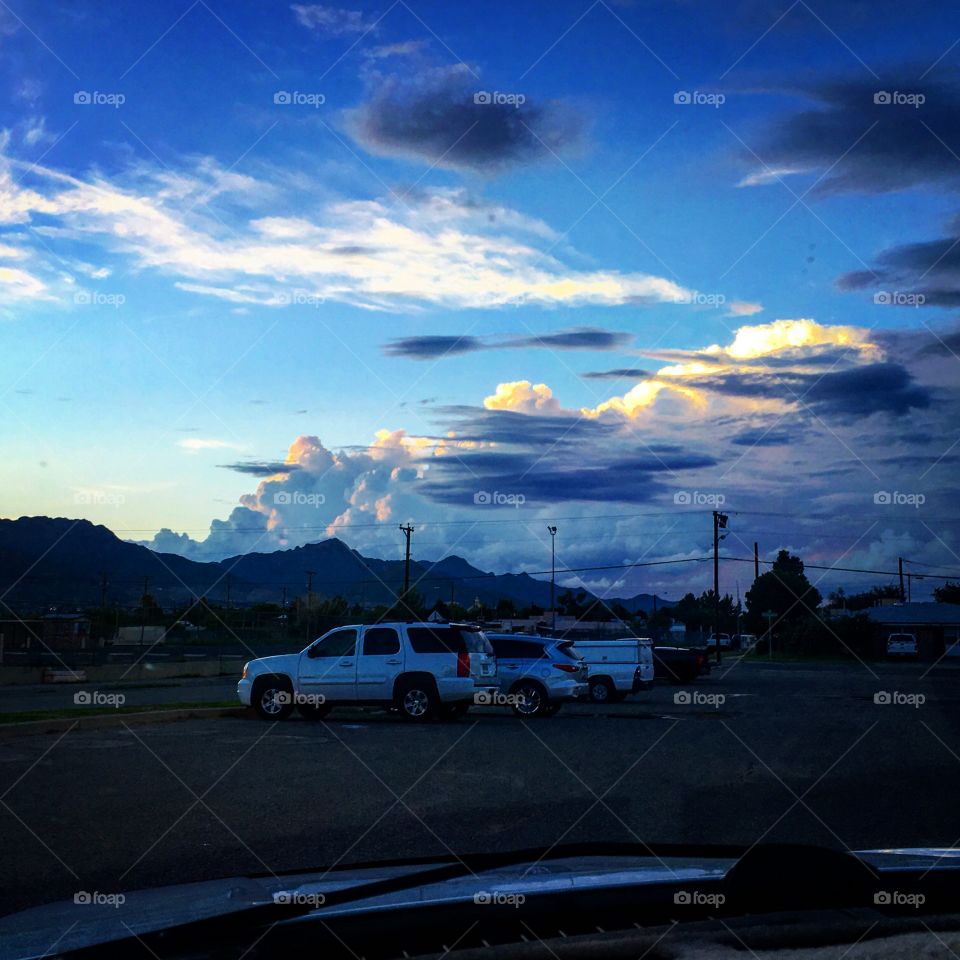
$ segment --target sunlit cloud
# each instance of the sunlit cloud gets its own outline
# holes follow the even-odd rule
[[[266,215],[225,225],[207,206],[213,197],[246,197],[259,191],[258,181],[226,172],[205,160],[192,175],[138,172],[131,183],[120,185],[102,178],[85,180],[42,167],[30,168],[31,187],[15,183],[8,170],[0,182],[0,223],[30,224],[39,216],[46,222],[35,229],[48,237],[51,246],[61,239],[101,244],[108,252],[131,257],[136,265],[172,275],[183,290],[241,305],[283,306],[302,303],[321,305],[329,299],[380,310],[415,310],[430,305],[458,308],[481,308],[525,304],[568,306],[691,302],[693,292],[668,279],[645,273],[573,269],[536,244],[549,233],[541,223],[501,207],[484,210],[456,191],[446,191],[431,200],[354,200],[328,204],[320,218]]]

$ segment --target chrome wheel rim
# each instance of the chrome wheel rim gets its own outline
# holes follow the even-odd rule
[[[527,687],[518,691],[522,699],[517,705],[518,712],[527,715],[531,715],[535,714],[540,710],[542,702],[542,698],[539,691],[534,687]]]
[[[263,692],[261,699],[261,706],[264,712],[272,716],[280,713],[284,707],[285,692],[275,688],[271,688]]]
[[[609,690],[606,684],[602,683],[598,683],[593,686],[594,699],[599,702],[606,702],[609,698]]]
[[[422,716],[426,713],[428,705],[428,697],[425,691],[418,689],[408,690],[403,699],[403,706],[405,711],[409,716],[416,717]]]

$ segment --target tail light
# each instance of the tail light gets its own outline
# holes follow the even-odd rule
[[[457,677],[466,677],[470,675],[470,654],[467,652],[461,652],[457,654]]]
[[[569,673],[577,673],[580,669],[579,665],[562,663],[554,663],[553,666],[557,669]]]

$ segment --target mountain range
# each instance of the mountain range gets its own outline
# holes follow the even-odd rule
[[[290,549],[231,557],[217,562],[199,562],[174,554],[155,552],[146,547],[121,539],[106,527],[88,521],[39,516],[0,521],[0,599],[15,610],[55,607],[60,610],[107,605],[133,606],[147,591],[164,608],[204,595],[212,601],[246,606],[254,603],[291,601],[311,588],[315,596],[341,596],[350,601],[369,605],[392,602],[403,584],[404,561],[365,557],[336,537]],[[526,575],[481,571],[460,556],[449,556],[437,561],[411,560],[409,580],[430,607],[438,599],[469,605],[477,598],[489,605],[506,596],[519,607],[535,604],[549,607],[551,582]],[[653,595],[643,593],[627,598],[605,598],[606,604],[622,603],[627,609],[647,612],[653,607]],[[660,606],[673,605],[659,598]]]

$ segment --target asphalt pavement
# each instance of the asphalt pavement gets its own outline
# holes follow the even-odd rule
[[[506,850],[589,840],[701,844],[794,841],[854,848],[955,844],[960,836],[956,797],[960,794],[960,673],[952,666],[728,663],[692,686],[662,686],[611,707],[567,706],[554,718],[523,722],[497,709],[474,710],[458,722],[411,725],[386,714],[356,710],[335,712],[323,723],[294,718],[276,724],[236,717],[14,738],[0,743],[0,901],[10,910],[87,891],[111,892],[239,874],[275,872],[391,858]],[[230,698],[233,680],[162,685],[166,700]],[[153,686],[137,695],[160,696]]]

